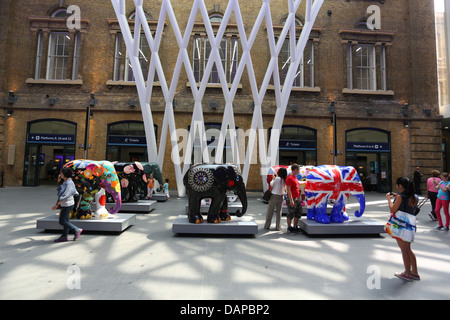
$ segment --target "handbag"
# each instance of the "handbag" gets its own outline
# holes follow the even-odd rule
[[[265,191],[262,197],[262,200],[267,201],[269,201],[271,197],[272,194],[271,189],[270,191],[269,189]]]
[[[418,215],[420,212],[420,208],[425,204],[428,199],[429,198],[425,198],[421,200],[415,208],[414,215]]]

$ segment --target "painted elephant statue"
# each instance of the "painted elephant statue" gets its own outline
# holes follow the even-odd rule
[[[155,181],[158,181],[159,185],[159,188],[155,191],[160,192],[164,183],[162,173],[159,165],[155,162],[140,162],[143,166],[145,175],[146,175],[147,179],[151,173],[152,174]],[[141,183],[140,187],[141,199],[145,198],[147,195],[147,182],[143,180]]]
[[[93,215],[103,217],[109,214],[115,214],[120,210],[121,204],[121,195],[120,182],[112,163],[108,161],[97,161],[81,159],[76,159],[65,164],[64,167],[70,167],[73,171],[72,179],[80,196],[75,199],[76,205],[71,216],[72,218],[76,213],[76,217],[80,219],[88,219],[92,218],[91,205],[96,200],[96,211]],[[108,212],[105,207],[105,191],[111,195],[115,203]],[[63,182],[60,178],[58,184]]]
[[[146,175],[144,171],[144,167],[141,162],[113,162],[116,171],[120,181],[121,189],[121,194],[122,202],[138,202],[137,194],[142,182],[146,183],[147,181]]]
[[[355,168],[348,166],[322,165],[313,168],[310,170],[306,180],[305,193],[307,201],[307,219],[314,220],[319,223],[328,224],[331,222],[337,223],[341,223],[349,219],[348,215],[345,211],[345,206],[350,194],[354,195],[357,199],[360,206],[360,210],[355,211],[355,216],[360,218],[363,214],[365,209],[365,197],[362,183]],[[328,200],[333,200],[334,204],[330,216],[327,213],[327,204]]]
[[[229,164],[196,164],[189,168],[184,177],[183,181],[188,198],[188,214],[189,222],[194,223],[203,223],[203,218],[200,211],[201,205],[201,200],[205,198],[211,198],[211,202],[207,218],[207,222],[212,223],[218,223],[222,221],[227,221],[231,219],[228,210],[227,191],[234,191],[239,198],[242,204],[242,212],[237,211],[236,215],[240,217],[245,214],[248,205],[245,184],[239,170],[235,165]]]

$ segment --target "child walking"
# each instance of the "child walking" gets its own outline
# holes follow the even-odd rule
[[[163,186],[165,195],[166,195],[168,201],[169,199],[170,201],[169,188],[169,179],[165,179],[165,182]]]
[[[147,187],[148,191],[146,199],[151,199],[152,197],[154,185],[154,180],[153,175],[151,172],[147,181]]]
[[[73,225],[69,220],[71,210],[74,208],[74,196],[79,194],[76,189],[74,184],[71,178],[72,176],[72,169],[68,168],[63,168],[60,174],[60,178],[65,181],[57,188],[57,193],[58,199],[56,204],[51,209],[56,210],[60,205],[61,209],[59,216],[59,224],[63,226],[63,234],[57,239],[53,242],[64,242],[68,241],[67,235],[69,231],[73,231],[75,235],[73,239],[74,241],[78,239],[83,230]]]

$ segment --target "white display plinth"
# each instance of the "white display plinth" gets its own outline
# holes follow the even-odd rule
[[[231,221],[223,221],[219,223],[209,223],[206,221],[206,217],[204,217],[204,222],[199,224],[190,223],[186,215],[179,215],[175,221],[172,226],[172,232],[174,233],[187,234],[185,233],[194,234],[258,234],[258,226],[254,219],[248,216],[239,217],[231,217]]]
[[[242,212],[242,204],[240,201],[237,201],[233,202],[229,202],[228,205],[228,212],[231,216],[231,214],[236,214],[238,210],[239,211]],[[203,214],[208,213],[210,206],[210,204],[205,204],[207,205],[202,205],[200,211]],[[186,213],[190,212],[189,211],[189,208],[187,203],[185,207]]]
[[[122,232],[130,226],[136,223],[136,214],[117,214],[113,215],[109,214],[108,217],[102,218],[93,218],[85,220],[77,219],[70,219],[70,222],[76,226],[83,229],[85,231],[114,232]],[[59,216],[56,214],[45,218],[37,220],[36,227],[37,229],[52,230],[62,230],[63,228],[59,223]]]
[[[299,220],[298,226],[305,232],[312,235],[325,235],[348,234],[376,234],[385,233],[384,227],[385,223],[381,222],[377,222],[369,219],[363,218],[357,218],[351,217],[350,220],[346,221],[342,223],[335,223],[325,224],[319,223],[313,220],[303,219]]]

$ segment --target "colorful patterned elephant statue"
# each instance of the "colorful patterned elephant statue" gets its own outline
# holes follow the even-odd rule
[[[322,165],[312,168],[309,172],[306,182],[305,193],[307,201],[307,219],[314,220],[320,223],[327,224],[331,222],[337,223],[341,223],[349,219],[345,211],[345,206],[350,194],[354,195],[357,199],[360,205],[360,210],[355,211],[355,216],[360,218],[363,214],[365,209],[365,197],[362,183],[355,168],[348,166]],[[327,204],[328,200],[334,200],[334,205],[329,217],[327,213]]]
[[[97,161],[81,159],[77,159],[69,162],[64,167],[72,168],[73,174],[72,179],[81,198],[76,199],[76,205],[72,216],[76,214],[76,217],[80,219],[90,219],[92,216],[91,209],[91,205],[94,201],[95,196],[96,208],[95,216],[105,217],[108,213],[113,214],[117,213],[120,209],[121,205],[121,192],[119,179],[112,163],[108,161]],[[115,204],[108,212],[105,207],[105,191],[109,193],[114,200]],[[58,181],[59,184],[64,181]]]
[[[240,217],[245,214],[248,205],[245,185],[241,175],[237,167],[230,164],[198,164],[190,167],[186,173],[183,180],[188,198],[188,214],[189,222],[194,223],[203,223],[203,218],[200,211],[201,205],[201,200],[205,198],[211,198],[211,202],[207,218],[207,222],[212,223],[218,223],[222,221],[226,221],[231,219],[228,210],[227,191],[230,190],[236,193],[242,204],[242,212],[237,211],[236,215]]]
[[[142,183],[147,181],[146,175],[144,171],[144,167],[141,162],[112,162],[119,178],[121,187],[121,194],[122,202],[137,202],[138,200],[136,195]]]

